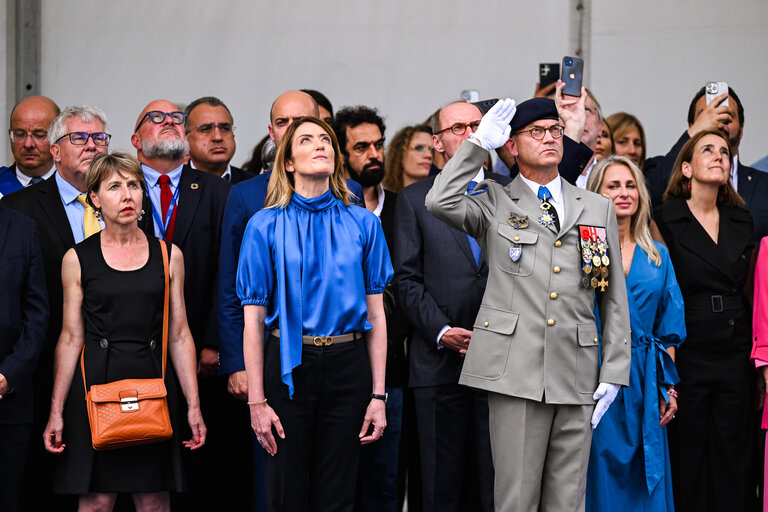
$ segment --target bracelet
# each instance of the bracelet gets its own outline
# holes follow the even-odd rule
[[[262,404],[267,403],[267,399],[265,397],[265,399],[258,401],[249,401],[248,400],[247,405],[258,405]]]
[[[679,395],[677,391],[673,388],[669,388],[667,391],[668,395],[676,399],[680,398],[679,397]]]

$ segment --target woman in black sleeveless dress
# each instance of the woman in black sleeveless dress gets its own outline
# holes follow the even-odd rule
[[[199,407],[194,346],[187,324],[183,298],[183,259],[178,248],[167,245],[170,255],[170,314],[166,384],[174,437],[165,442],[98,452],[92,448],[83,381],[79,360],[83,346],[87,387],[129,378],[155,378],[162,375],[164,271],[160,241],[149,237],[138,228],[144,185],[140,163],[126,152],[95,156],[86,178],[89,199],[104,221],[104,230],[86,239],[67,252],[63,260],[64,324],[56,350],[55,380],[50,418],[43,438],[49,452],[60,453],[55,485],[55,492],[80,494],[80,510],[111,510],[118,492],[132,493],[137,510],[170,510],[169,491],[183,491],[180,458],[178,385],[188,404],[188,420],[194,438],[182,444],[193,450],[203,445],[206,433]]]

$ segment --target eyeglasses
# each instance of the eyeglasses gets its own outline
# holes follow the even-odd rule
[[[422,145],[424,144],[421,144],[410,147],[409,149],[413,150],[420,153],[426,152],[430,153],[434,150],[434,146]]]
[[[26,137],[30,137],[36,142],[43,142],[47,140],[47,132],[42,130],[38,131],[31,132],[27,132],[23,130],[9,130],[9,137],[11,142],[23,142],[28,138]]]
[[[375,142],[359,142],[354,145],[352,149],[355,153],[360,154],[365,154],[372,145],[376,151],[379,152],[383,150],[385,142],[383,138]]]
[[[436,135],[444,132],[450,130],[454,135],[461,136],[465,134],[467,127],[471,128],[471,132],[475,132],[479,126],[480,122],[479,120],[467,124],[465,123],[456,123],[449,127],[438,131],[435,133]]]
[[[167,113],[162,111],[148,111],[135,128],[135,133],[147,118],[154,124],[160,124],[164,122],[167,116],[169,117],[174,125],[178,125],[183,124],[186,118],[186,114],[180,111],[170,112]]]
[[[72,145],[81,146],[86,145],[90,137],[96,146],[108,146],[111,138],[110,134],[102,132],[91,133],[81,132],[72,132],[64,135],[53,143],[57,144],[66,137],[69,137],[69,140]]]
[[[547,131],[549,132],[553,139],[557,139],[562,137],[564,132],[564,127],[560,125],[556,124],[548,128],[546,128],[539,126],[535,126],[529,129],[516,132],[517,134],[525,132],[528,132],[533,139],[538,140],[543,140]]]
[[[206,135],[212,134],[214,130],[218,128],[221,133],[227,135],[233,132],[236,128],[230,123],[208,123],[192,127],[200,133]]]

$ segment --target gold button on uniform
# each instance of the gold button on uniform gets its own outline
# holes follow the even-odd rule
[[[556,292],[552,292],[550,295],[550,299],[554,299],[553,300],[557,298],[558,296]]]
[[[597,344],[599,340],[598,339],[596,336],[593,340],[594,343]]]
[[[515,241],[519,241],[520,237],[519,239],[519,236],[514,236],[513,240]]]
[[[560,247],[562,244],[561,240],[558,240],[554,243],[555,247]]]
[[[556,322],[552,319],[548,319],[547,321],[547,325],[549,326],[553,326],[555,323]]]
[[[490,326],[488,325],[490,324],[486,321],[487,322],[484,322],[483,326],[486,327]]]
[[[556,266],[553,268],[553,272],[556,274],[560,273],[561,270],[559,266]]]

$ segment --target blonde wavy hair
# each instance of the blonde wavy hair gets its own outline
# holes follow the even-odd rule
[[[650,232],[651,212],[651,201],[643,173],[633,161],[624,156],[610,155],[600,160],[595,166],[590,174],[587,185],[587,189],[596,193],[600,193],[606,171],[608,167],[617,165],[626,167],[631,173],[635,181],[638,194],[638,208],[631,218],[630,229],[631,235],[634,240],[646,253],[650,261],[658,267],[661,263],[661,257],[657,247],[654,243]]]
[[[292,159],[293,139],[298,128],[305,123],[310,123],[318,125],[330,136],[334,153],[334,171],[329,180],[329,186],[332,194],[346,205],[350,205],[349,192],[341,159],[341,153],[337,138],[331,127],[324,120],[311,116],[297,117],[285,132],[277,149],[272,173],[269,182],[265,204],[265,208],[284,208],[289,204],[292,196],[296,191],[293,173],[286,171],[285,163]]]

